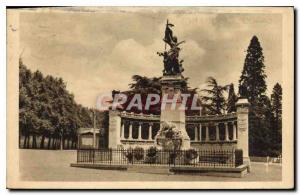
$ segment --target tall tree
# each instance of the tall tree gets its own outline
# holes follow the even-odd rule
[[[225,105],[226,101],[225,102],[224,92],[227,90],[228,86],[222,86],[217,83],[216,79],[212,77],[208,77],[207,82],[207,87],[210,89],[202,89],[201,91],[207,94],[208,95],[203,95],[201,98],[206,106],[206,107],[210,112],[210,114],[221,114],[223,113],[225,109]]]
[[[231,84],[229,86],[228,96],[227,103],[227,113],[236,112],[236,107],[235,105],[238,99],[237,95],[236,95],[234,90],[234,86],[235,85]]]
[[[278,154],[280,154],[282,149],[282,88],[280,84],[278,83],[276,83],[273,88],[273,90],[271,96],[271,102],[273,119],[272,124],[271,122],[273,135],[272,137],[273,139],[272,140],[275,152],[276,150]]]
[[[239,93],[241,97],[245,97],[248,98],[249,102],[252,104],[257,103],[258,99],[259,98],[266,93],[267,86],[265,81],[266,75],[264,71],[265,67],[264,62],[263,50],[257,37],[253,36],[248,47],[243,69],[242,74],[239,81]]]
[[[257,37],[253,36],[248,47],[243,69],[242,74],[239,81],[239,93],[241,97],[247,98],[250,104],[249,115],[249,149],[250,155],[260,156],[264,156],[269,155],[270,143],[270,110],[271,106],[269,98],[265,95],[267,87],[265,79],[266,79],[263,50]]]

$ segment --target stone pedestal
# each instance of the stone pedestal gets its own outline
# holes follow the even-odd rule
[[[121,122],[121,118],[118,111],[116,111],[110,110],[109,113],[109,144],[108,142],[109,148],[117,148],[118,145],[120,145],[120,138]]]
[[[180,130],[183,137],[181,148],[182,149],[189,149],[190,147],[190,139],[186,131],[185,126],[185,110],[182,105],[181,93],[183,88],[184,80],[183,76],[179,75],[174,76],[174,75],[170,76],[165,76],[161,79],[162,89],[162,95],[161,112],[160,121],[174,124],[178,130]]]
[[[243,151],[243,163],[248,165],[248,172],[250,172],[250,167],[249,148],[249,144],[248,146],[249,139],[249,135],[248,137],[249,131],[249,124],[248,120],[249,110],[249,103],[247,99],[239,99],[237,103],[236,102],[237,114],[237,125],[238,129],[237,144],[237,149],[242,149]]]

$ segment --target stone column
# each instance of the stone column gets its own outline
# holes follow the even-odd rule
[[[236,136],[237,132],[236,131],[236,127],[235,122],[232,122],[233,128],[233,140],[235,141],[237,137]]]
[[[206,124],[205,129],[205,141],[209,141],[209,131],[208,124]]]
[[[249,142],[248,134],[248,130],[249,126],[248,123],[249,103],[247,99],[239,99],[237,103],[236,102],[237,114],[237,127],[238,133],[237,138],[238,136],[237,145],[237,149],[242,149],[243,151],[243,158],[244,164],[248,164],[248,172],[250,172],[250,164],[249,153],[248,140]]]
[[[199,140],[201,143],[202,139],[202,126],[203,125],[199,124]]]
[[[125,131],[125,122],[124,120],[121,127],[121,133],[120,131],[121,135],[122,136],[120,136],[122,140],[126,138],[124,137]]]
[[[215,127],[216,127],[216,141],[219,141],[220,140],[219,133],[219,124],[217,123]]]
[[[152,129],[153,123],[149,123],[149,127],[148,140],[152,140]]]
[[[195,131],[194,134],[195,134],[194,141],[198,141],[198,129],[196,124],[194,130]]]
[[[131,140],[132,138],[132,128],[133,122],[130,121],[129,124],[129,134],[128,139]]]
[[[224,123],[225,127],[225,141],[229,141],[229,136],[228,127],[228,123],[226,122]]]
[[[139,122],[138,135],[138,140],[142,140],[142,122]]]

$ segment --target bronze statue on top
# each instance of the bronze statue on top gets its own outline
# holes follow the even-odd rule
[[[163,52],[158,52],[156,53],[160,56],[163,56],[164,60],[163,59],[164,65],[163,75],[176,75],[181,74],[184,70],[182,66],[183,60],[180,60],[179,62],[179,53],[181,49],[178,46],[186,41],[182,41],[178,43],[177,38],[176,36],[173,36],[173,33],[171,27],[175,26],[174,25],[167,22],[165,32],[165,36],[163,40],[165,43],[165,51]],[[167,52],[166,48],[166,45],[168,44],[170,48]]]

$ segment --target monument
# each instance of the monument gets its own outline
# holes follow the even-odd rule
[[[182,109],[182,103],[181,94],[184,89],[184,86],[186,86],[186,82],[182,74],[184,70],[182,66],[183,60],[179,60],[179,54],[180,50],[179,45],[185,41],[178,42],[177,37],[173,36],[173,32],[171,27],[175,26],[167,21],[165,32],[165,36],[163,40],[165,43],[165,52],[158,52],[158,56],[163,56],[164,68],[163,72],[163,76],[161,80],[161,91],[162,97],[161,110],[160,121],[162,125],[160,129],[155,138],[155,142],[157,146],[162,149],[190,149],[190,139],[186,131],[185,118],[185,109]],[[169,48],[167,51],[167,46]]]
[[[183,75],[183,61],[180,57],[180,45],[186,41],[178,41],[177,37],[173,35],[173,29],[174,25],[167,21],[164,38],[165,51],[156,53],[163,58],[163,67],[162,76],[159,80],[161,93],[158,102],[160,105],[160,114],[156,114],[128,111],[125,107],[121,110],[115,109],[109,109],[109,134],[108,147],[111,149],[122,149],[130,151],[134,149],[143,150],[147,151],[151,148],[160,151],[155,162],[162,164],[168,163],[183,164],[185,158],[180,151],[188,152],[189,155],[194,150],[202,160],[201,162],[211,162],[218,163],[222,161],[226,162],[227,166],[236,166],[238,161],[247,166],[248,171],[250,171],[250,166],[248,144],[248,116],[249,104],[247,99],[240,98],[236,105],[236,112],[212,115],[191,114],[187,112],[185,95],[190,95],[187,86],[186,78]],[[236,150],[243,151],[239,155],[235,155]],[[162,155],[166,153],[170,155]]]

